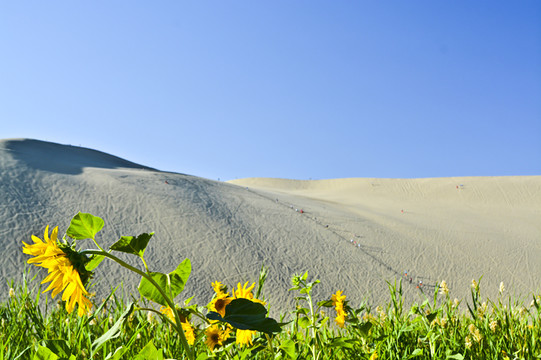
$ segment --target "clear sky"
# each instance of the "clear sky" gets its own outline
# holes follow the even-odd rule
[[[397,178],[510,175],[541,175],[541,0],[368,1],[288,0],[256,1],[97,1],[5,1],[0,3],[0,138],[32,138],[93,148],[158,169],[224,180],[247,177],[276,177],[298,179],[361,177],[384,177]]]

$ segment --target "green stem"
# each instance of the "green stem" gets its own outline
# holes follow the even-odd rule
[[[182,344],[185,349],[190,360],[195,360],[192,350],[188,344],[183,330],[181,325],[180,316],[173,302],[162,288],[153,280],[151,276],[144,272],[128,264],[122,260],[115,256],[109,253],[104,251],[94,250],[85,250],[80,253],[99,255],[109,258],[116,262],[120,265],[140,275],[148,280],[160,293],[167,303],[167,304],[173,311],[175,318],[175,328],[179,334]]]
[[[312,337],[314,342],[312,346],[312,351],[313,359],[315,360],[317,359],[316,354],[316,349],[317,341],[316,337],[315,328],[316,318],[314,313],[312,301],[311,294],[312,293],[308,292],[308,301],[310,309],[311,317],[311,326]]]

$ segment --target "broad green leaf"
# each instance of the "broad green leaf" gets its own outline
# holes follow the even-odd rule
[[[92,343],[92,353],[94,354],[109,340],[120,336],[122,326],[134,309],[134,303],[131,303],[130,305],[108,331],[99,338]]]
[[[196,360],[205,360],[209,358],[209,356],[205,353],[201,353],[197,356]]]
[[[368,321],[358,327],[362,335],[366,337],[367,336],[368,336],[369,331],[373,325],[370,321]]]
[[[292,339],[289,339],[282,341],[280,345],[280,349],[286,354],[286,356],[292,359],[295,359],[297,355],[296,354],[295,343]]]
[[[280,332],[281,330],[280,324],[277,323],[274,319],[265,317],[267,311],[263,305],[247,299],[240,298],[232,301],[225,307],[225,316],[223,317],[219,314],[215,312],[210,312],[207,316],[208,319],[226,322],[238,329],[245,330],[255,330],[267,333]]]
[[[88,213],[83,213],[79,212],[78,214],[74,216],[66,233],[70,238],[78,240],[87,239],[95,239],[95,235],[102,229],[104,225],[104,221],[100,218]]]
[[[323,307],[333,307],[333,303],[332,300],[323,300],[325,301],[321,301],[317,303],[318,306]]]
[[[163,360],[163,353],[162,351],[158,351],[151,340],[149,342],[134,359],[135,360]]]
[[[101,255],[97,255],[95,253],[85,265],[85,269],[88,271],[93,271],[105,258],[105,256]]]
[[[445,358],[448,359],[463,360],[464,358],[464,356],[462,354],[458,353],[453,355],[449,355]]]
[[[334,347],[347,348],[351,349],[353,348],[356,341],[352,339],[349,339],[341,337],[339,337],[332,339],[329,344],[330,347]]]
[[[310,320],[306,317],[301,317],[300,319],[299,317],[298,323],[300,327],[306,329],[310,324]]]
[[[144,233],[136,237],[132,236],[123,236],[114,244],[109,248],[112,250],[123,252],[131,254],[136,255],[142,258],[149,241],[154,234],[155,233]]]
[[[413,357],[421,356],[423,354],[423,350],[420,348],[418,348],[414,350],[411,355],[408,356],[408,359],[415,358]]]
[[[120,347],[116,349],[114,353],[109,353],[105,360],[120,360],[124,354],[128,349],[124,346],[120,346]]]
[[[426,316],[426,317],[428,321],[428,322],[432,322],[437,316],[437,312],[433,313],[431,313],[427,315]]]
[[[149,274],[154,281],[173,299],[180,294],[183,290],[191,272],[191,263],[189,259],[185,259],[174,271],[168,274],[165,274],[157,272],[150,272]],[[167,303],[163,297],[150,281],[143,277],[142,276],[138,289],[141,295],[148,299],[167,307]]]
[[[38,346],[38,349],[36,353],[33,358],[33,360],[56,360],[61,359],[56,354],[46,347],[42,346]]]
[[[43,340],[43,345],[53,352],[55,354],[61,358],[68,358],[71,354],[71,350],[69,345],[67,341],[60,339],[56,340]]]

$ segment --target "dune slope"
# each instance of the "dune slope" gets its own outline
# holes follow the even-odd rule
[[[455,297],[466,297],[471,279],[484,275],[482,283],[490,295],[496,295],[499,282],[503,280],[510,292],[525,295],[538,289],[537,277],[541,272],[541,231],[539,219],[541,214],[541,177],[463,178],[402,180],[398,179],[347,179],[316,181],[300,181],[269,179],[245,179],[224,183],[182,174],[163,172],[93,150],[26,139],[0,140],[0,242],[6,254],[0,261],[0,274],[5,280],[19,279],[27,257],[21,250],[21,241],[30,241],[30,234],[41,236],[46,225],[58,226],[62,235],[77,211],[92,213],[105,219],[105,226],[98,239],[105,248],[124,235],[135,235],[145,232],[156,232],[145,255],[152,271],[170,272],[185,258],[191,259],[193,270],[184,292],[177,299],[178,303],[193,295],[199,304],[206,304],[212,297],[211,281],[219,280],[231,287],[239,282],[257,281],[258,270],[263,264],[270,269],[264,293],[274,315],[294,305],[294,294],[289,291],[291,275],[308,270],[311,277],[322,280],[315,290],[316,299],[329,298],[331,293],[342,289],[355,306],[364,300],[376,305],[388,300],[387,282],[402,278],[406,269],[413,281],[403,284],[407,301],[417,301],[424,295],[415,285],[423,280],[423,290],[430,292],[439,280],[446,279]],[[137,278],[106,259],[98,269],[93,289],[99,301],[115,285],[122,281],[127,292],[136,293]],[[0,283],[0,294],[8,294],[6,281]],[[89,240],[80,246],[93,247]]]

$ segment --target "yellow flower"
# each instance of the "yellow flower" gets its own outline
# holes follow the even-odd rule
[[[336,324],[340,327],[343,328],[345,323],[345,313],[341,312],[343,313],[337,313],[337,315],[335,319]]]
[[[176,323],[176,322],[173,310],[168,306],[163,306],[160,308],[160,312],[165,315],[174,323]]]
[[[332,294],[331,299],[334,307],[335,306],[336,308],[337,304],[342,304],[346,297],[346,295],[342,295],[342,291],[339,290],[335,293],[337,294]]]
[[[471,348],[473,344],[470,337],[468,336],[466,336],[465,341],[465,346],[468,350],[469,349]]]
[[[181,322],[181,325],[184,331],[187,342],[189,345],[193,345],[195,342],[195,335],[194,330],[190,323],[187,321],[183,322]]]
[[[331,296],[331,299],[337,313],[337,318],[336,316],[335,321],[339,327],[344,327],[345,319],[344,303],[343,303],[346,297],[345,295],[342,295],[342,291],[338,290],[336,293]]]
[[[252,345],[252,338],[254,334],[255,336],[256,331],[250,330],[243,330],[237,329],[236,336],[236,344],[240,345],[241,346],[248,344]]]
[[[81,316],[89,312],[92,304],[88,298],[89,294],[86,290],[81,279],[81,274],[73,263],[68,254],[74,255],[73,260],[81,256],[73,250],[66,247],[60,248],[57,241],[58,227],[54,228],[49,239],[48,230],[49,226],[47,226],[44,233],[44,238],[45,242],[36,236],[32,235],[33,244],[29,245],[23,242],[23,253],[34,256],[26,262],[48,269],[48,275],[41,283],[51,282],[44,292],[52,290],[52,298],[56,297],[59,293],[63,291],[62,300],[66,302],[66,310],[70,313],[74,310],[76,303],[78,306],[78,315]],[[84,275],[88,278],[88,273]]]
[[[248,286],[248,282],[246,282],[242,287],[240,283],[239,282],[237,286],[237,290],[234,290],[233,293],[234,298],[238,299],[241,298],[247,299],[265,305],[265,302],[258,299],[254,298],[252,291],[255,286],[255,281],[250,287],[246,287]]]
[[[247,282],[242,286],[238,282],[237,289],[233,291],[233,296],[237,299],[242,298],[246,299],[265,305],[265,302],[258,299],[254,298],[252,291],[255,286],[255,281],[249,288],[248,285],[249,282]],[[236,343],[241,346],[245,344],[252,344],[252,338],[256,331],[250,330],[245,330],[237,329],[236,334]]]
[[[208,307],[210,311],[214,311],[218,313],[223,317],[225,316],[225,309],[228,304],[233,300],[233,298],[228,296],[230,294],[226,293],[221,293],[216,296],[211,302]]]
[[[471,288],[477,292],[479,292],[479,285],[475,279],[472,279],[471,286]]]
[[[505,290],[505,287],[503,282],[501,282],[499,288],[500,295],[501,293],[502,295]]]
[[[369,360],[376,360],[378,357],[377,352],[374,352],[371,356]]]
[[[215,292],[215,293],[219,295],[224,293],[225,286],[221,283],[221,282],[217,281],[213,283],[211,283],[211,284]]]
[[[214,351],[214,347],[223,345],[223,343],[229,336],[230,329],[226,329],[225,331],[222,331],[217,324],[209,327],[205,330],[206,339],[205,343],[211,351]]]
[[[181,327],[183,328],[185,335],[187,341],[189,345],[193,345],[195,341],[195,336],[194,331],[187,318],[185,318],[181,313],[180,315]],[[172,322],[176,324],[176,321],[173,310],[168,306],[162,306],[160,310],[160,312],[166,315]]]
[[[449,292],[449,290],[445,280],[443,280],[440,284],[440,294],[445,295],[447,295]]]

